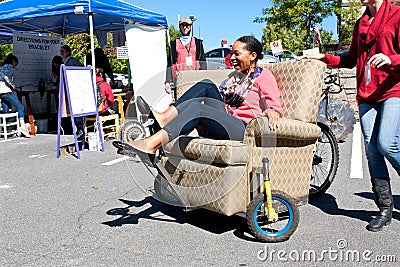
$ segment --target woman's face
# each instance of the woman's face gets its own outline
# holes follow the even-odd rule
[[[239,71],[243,73],[247,73],[249,70],[255,66],[256,53],[255,52],[251,52],[246,49],[246,44],[239,41],[235,41],[232,47],[231,53],[232,55],[230,61],[235,70]]]
[[[14,60],[12,60],[12,65],[14,69],[18,64],[18,61]]]
[[[62,48],[60,52],[61,52],[61,56],[64,58],[67,58],[69,56],[69,52],[66,50]]]

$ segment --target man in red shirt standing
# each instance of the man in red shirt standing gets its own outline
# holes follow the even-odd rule
[[[168,56],[168,65],[167,76],[165,84],[165,90],[169,93],[171,92],[170,85],[172,84],[174,85],[176,80],[177,72],[184,70],[192,70],[207,69],[206,58],[205,58],[203,45],[201,40],[195,37],[191,36],[192,20],[186,17],[184,17],[179,20],[179,27],[181,34],[179,38],[170,42],[170,52]]]

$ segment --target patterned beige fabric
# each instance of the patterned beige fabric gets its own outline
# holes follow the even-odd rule
[[[188,159],[200,161],[206,163],[233,165],[241,164],[244,165],[248,163],[249,157],[249,149],[247,145],[242,142],[227,140],[216,140],[201,138],[197,138],[186,136],[180,136],[164,146],[164,153],[183,157]]]
[[[303,140],[315,142],[315,139],[319,137],[320,133],[320,129],[317,125],[308,123],[301,121],[293,120],[284,118],[280,119],[279,123],[279,127],[275,130],[271,130],[268,126],[268,119],[265,117],[261,117],[251,120],[246,128],[246,136],[250,136],[255,137],[261,136],[264,138],[274,138],[279,137],[279,139],[298,140]]]
[[[320,100],[321,89],[323,86],[323,78],[327,65],[317,60],[304,60],[298,61],[292,60],[279,63],[280,64],[270,64],[266,67],[271,71],[276,80],[281,93],[281,100],[284,112],[284,117],[309,122],[316,122],[316,116],[318,109],[318,104]]]
[[[222,81],[228,76],[228,74],[232,72],[232,70],[216,70],[212,71],[208,70],[190,70],[188,71],[184,71],[178,72],[177,77],[177,98],[179,99],[182,94],[188,90],[191,86],[200,81],[204,79],[209,79],[213,82],[218,86],[219,86]]]
[[[249,202],[248,185],[248,177],[246,165],[238,165],[226,167],[224,166],[217,166],[175,157],[163,157],[162,162],[165,167],[171,175],[172,179],[178,187],[180,191],[184,194],[192,207],[203,207],[223,214],[230,215],[240,212],[244,212]]]
[[[277,131],[270,131],[267,118],[258,118],[251,121],[247,126],[244,142],[228,141],[220,141],[200,138],[179,137],[166,145],[165,150],[168,156],[162,159],[163,164],[172,176],[174,181],[181,186],[184,193],[188,198],[191,204],[218,212],[227,215],[231,215],[238,212],[244,212],[253,196],[262,191],[260,186],[262,178],[259,174],[262,158],[268,157],[270,161],[270,176],[272,188],[284,191],[296,199],[299,204],[307,203],[313,156],[315,145],[320,133],[319,127],[315,123],[317,111],[323,80],[323,74],[326,67],[322,62],[314,61],[289,61],[268,65],[268,69],[272,72],[277,80],[282,96],[281,100],[284,108],[285,119],[281,119]],[[208,78],[218,85],[227,75],[230,71],[215,70],[217,71],[194,71],[180,72],[178,76],[178,85],[177,92],[179,98],[190,86],[204,78]]]

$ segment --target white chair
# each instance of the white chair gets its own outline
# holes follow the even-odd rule
[[[0,114],[0,136],[2,136],[6,141],[8,138],[8,136],[17,135],[19,136],[21,133],[21,131],[17,112],[13,113]]]

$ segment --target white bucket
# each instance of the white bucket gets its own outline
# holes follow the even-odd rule
[[[92,151],[99,151],[100,149],[99,138],[97,132],[88,132],[88,142],[89,150]]]

